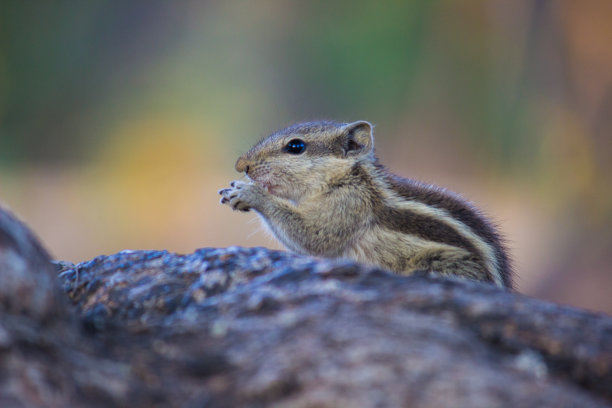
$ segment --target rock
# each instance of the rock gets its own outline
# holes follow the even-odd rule
[[[0,329],[0,372],[0,404],[18,401],[23,406],[137,406],[222,407],[230,406],[325,407],[385,407],[508,406],[602,407],[612,405],[612,318],[537,300],[481,283],[423,275],[404,277],[350,262],[317,259],[261,248],[204,248],[186,256],[162,251],[125,251],[79,264],[59,264],[59,282],[74,306],[55,301],[66,317],[58,320],[56,329],[46,331],[42,319],[30,324],[40,332],[28,345],[38,349],[25,360],[26,346],[4,338],[16,338],[16,326]],[[18,392],[24,389],[5,386],[23,381],[8,365],[14,359],[39,371],[35,381],[57,387],[53,405]],[[15,315],[20,308],[14,306],[1,313]]]
[[[65,301],[56,283],[56,273],[50,262],[50,258],[48,254],[28,228],[8,212],[0,207],[0,310],[29,316],[39,319],[52,318],[62,310],[61,303]]]

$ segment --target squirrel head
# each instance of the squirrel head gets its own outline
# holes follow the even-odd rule
[[[374,160],[374,140],[372,130],[373,126],[368,121],[358,121],[351,123],[321,122],[300,123],[278,131],[259,142],[237,160],[235,167],[238,172],[244,172],[251,180],[263,186],[272,194],[297,202],[306,197],[320,193],[336,179],[340,178],[349,172],[358,161]]]

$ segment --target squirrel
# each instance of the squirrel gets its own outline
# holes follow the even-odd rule
[[[236,161],[235,169],[246,174],[248,181],[233,181],[228,188],[219,190],[221,202],[236,210],[257,212],[278,240],[287,248],[297,253],[332,258],[347,258],[402,274],[424,271],[488,282],[512,290],[512,271],[503,240],[493,224],[475,207],[456,193],[431,185],[394,175],[379,163],[374,151],[373,125],[366,121],[347,123],[318,121],[297,124],[278,131],[256,144]]]

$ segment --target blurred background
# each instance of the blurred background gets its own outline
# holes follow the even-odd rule
[[[255,215],[238,213],[218,204],[217,190],[240,176],[232,170],[236,158],[262,136],[299,120],[328,119],[341,121],[368,120],[374,122],[378,155],[395,173],[448,187],[475,202],[496,220],[506,235],[516,268],[518,291],[546,299],[612,314],[612,5],[610,0],[462,1],[423,0],[378,2],[358,1],[173,2],[155,1],[0,2],[0,200],[34,229],[55,258],[76,262],[125,249],[160,249],[188,253],[199,247],[237,245],[279,247],[262,229]]]

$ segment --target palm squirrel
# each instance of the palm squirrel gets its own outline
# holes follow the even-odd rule
[[[297,124],[283,129],[262,140],[236,161],[235,169],[246,174],[249,181],[233,181],[228,188],[220,190],[222,204],[228,204],[235,210],[248,211],[252,208],[260,215],[279,241],[289,249],[298,253],[334,258],[346,258],[406,274],[420,270],[490,282],[505,288],[512,288],[511,269],[503,242],[495,228],[476,208],[455,193],[392,174],[381,165],[375,155],[372,125],[365,121],[346,123],[319,121]]]

